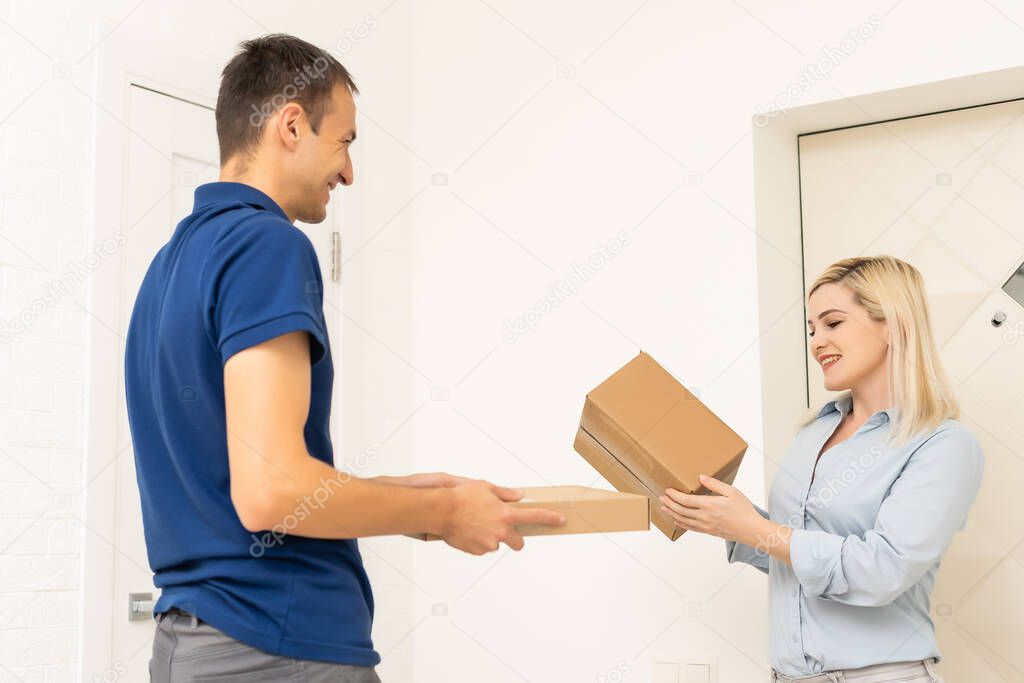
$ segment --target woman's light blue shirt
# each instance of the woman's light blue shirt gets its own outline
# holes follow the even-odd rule
[[[952,419],[896,448],[886,444],[893,415],[890,410],[876,412],[849,438],[826,451],[814,467],[817,454],[851,408],[852,398],[847,394],[823,406],[814,421],[800,430],[784,457],[770,489],[767,512],[759,509],[760,514],[793,529],[790,548],[791,566],[749,546],[727,541],[728,561],[748,563],[769,574],[771,617],[770,649],[773,669],[792,677],[890,662],[912,661],[939,656],[930,609],[930,597],[939,563],[955,533],[963,528],[983,477],[984,457],[977,439],[959,422]]]

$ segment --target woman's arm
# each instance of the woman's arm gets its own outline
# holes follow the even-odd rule
[[[802,586],[811,595],[852,605],[877,606],[889,604],[916,582],[941,559],[956,532],[963,528],[981,483],[985,458],[975,437],[963,427],[940,430],[923,443],[911,457],[880,507],[874,527],[861,536],[843,536],[815,530],[794,529],[788,545],[793,570]]]
[[[956,532],[962,529],[981,483],[985,459],[976,438],[964,428],[942,429],[923,443],[913,454],[880,507],[874,527],[862,535],[840,535],[818,530],[794,529],[761,517],[742,493],[721,481],[702,477],[702,483],[717,496],[692,495],[670,490],[662,501],[679,526],[749,545],[791,565],[798,581],[809,595],[853,605],[876,606],[888,604],[919,580],[941,558]]]

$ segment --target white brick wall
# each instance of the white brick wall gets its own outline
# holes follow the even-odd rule
[[[83,396],[87,336],[86,283],[79,283],[69,297],[42,300],[48,284],[68,269],[67,262],[80,259],[90,246],[92,102],[75,87],[92,96],[94,75],[91,58],[72,68],[71,78],[54,77],[54,63],[75,64],[94,42],[101,17],[91,8],[68,2],[63,7],[18,0],[0,3],[0,122],[0,682],[45,683],[75,680],[79,617],[80,550],[82,535],[79,490],[82,486]],[[11,322],[34,304],[31,329],[11,328]]]

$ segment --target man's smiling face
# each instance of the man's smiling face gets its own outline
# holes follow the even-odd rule
[[[356,137],[355,123],[356,109],[352,95],[344,85],[337,85],[333,90],[330,102],[314,133],[306,117],[303,132],[294,150],[295,157],[292,164],[294,186],[291,201],[295,218],[306,223],[320,223],[326,218],[326,209],[332,191],[338,185],[351,185],[354,179],[352,162],[349,150]]]

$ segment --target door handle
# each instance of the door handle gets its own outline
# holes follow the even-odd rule
[[[152,593],[129,593],[129,606],[128,621],[140,621],[152,618],[155,605],[153,598]]]
[[[331,265],[330,272],[332,281],[337,283],[340,279],[341,273],[341,240],[339,232],[331,232]]]

